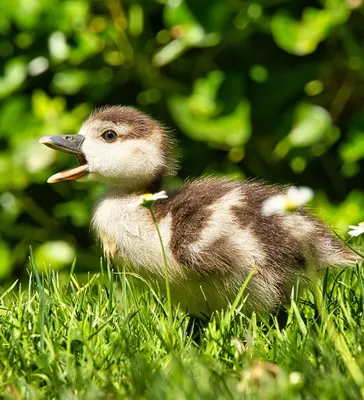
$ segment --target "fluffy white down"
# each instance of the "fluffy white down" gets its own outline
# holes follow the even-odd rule
[[[92,175],[91,178],[111,184],[116,184],[123,188],[127,191],[135,188],[137,182],[141,187],[152,180],[160,166],[160,154],[159,150],[155,144],[141,139],[125,141],[111,144],[102,142],[98,139],[94,138],[86,138],[83,144],[82,148],[89,166],[89,170]]]
[[[163,277],[163,257],[159,240],[156,230],[151,221],[148,209],[137,205],[139,197],[134,195],[126,196],[110,195],[100,202],[96,208],[93,217],[92,225],[102,244],[107,255],[118,260],[124,261],[132,265],[136,271],[143,275],[153,275],[156,277]],[[180,274],[180,268],[169,251],[169,246],[171,234],[171,219],[168,214],[165,218],[160,221],[159,226],[171,273],[171,277]]]

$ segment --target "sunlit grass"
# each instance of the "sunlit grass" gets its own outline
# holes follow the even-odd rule
[[[241,311],[241,301],[237,301],[224,313],[216,314],[203,328],[195,326],[194,335],[188,334],[191,324],[190,317],[175,309],[170,321],[166,302],[144,282],[133,275],[113,272],[103,266],[99,274],[79,277],[74,274],[64,275],[51,271],[40,275],[32,257],[28,283],[17,283],[0,293],[0,391],[6,398],[17,399],[59,398],[63,399],[166,398],[174,399],[215,398],[317,398],[356,399],[363,395],[364,343],[363,320],[364,289],[363,272],[359,267],[334,274],[329,272],[310,289],[298,296],[294,290],[286,324],[280,327],[276,317],[267,315],[246,317]],[[243,289],[239,296],[244,299]]]

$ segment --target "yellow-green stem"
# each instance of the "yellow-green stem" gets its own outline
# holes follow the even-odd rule
[[[165,284],[166,288],[167,304],[167,309],[169,325],[171,328],[173,320],[172,315],[172,309],[171,296],[169,280],[168,268],[168,264],[164,246],[162,238],[156,218],[152,208],[152,205],[148,207],[152,216],[153,222],[155,226],[160,243],[161,247],[164,265]]]

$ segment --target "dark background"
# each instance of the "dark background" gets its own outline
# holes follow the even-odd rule
[[[134,105],[168,125],[176,132],[182,164],[178,178],[167,180],[166,187],[179,185],[185,178],[206,174],[225,175],[239,179],[257,177],[274,182],[309,186],[315,190],[314,208],[344,235],[349,223],[355,224],[364,219],[363,167],[364,147],[364,13],[362,0],[299,1],[295,0],[240,1],[236,0],[143,0],[139,1],[33,0],[22,1],[2,0],[0,4],[0,280],[23,275],[26,269],[29,246],[33,247],[40,268],[68,268],[77,254],[77,271],[99,270],[100,250],[94,243],[88,227],[92,204],[102,192],[102,187],[92,183],[70,182],[48,185],[45,180],[52,174],[75,164],[73,159],[38,144],[38,138],[48,134],[77,133],[82,121],[95,106],[110,104]]]

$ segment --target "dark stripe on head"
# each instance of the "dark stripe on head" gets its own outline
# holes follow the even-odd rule
[[[111,122],[112,124],[130,126],[130,131],[126,134],[126,138],[131,138],[131,139],[147,137],[155,131],[163,131],[163,129],[159,123],[144,113],[131,107],[119,106],[113,106],[104,108],[96,109],[91,115],[88,120],[89,122],[96,120]]]

